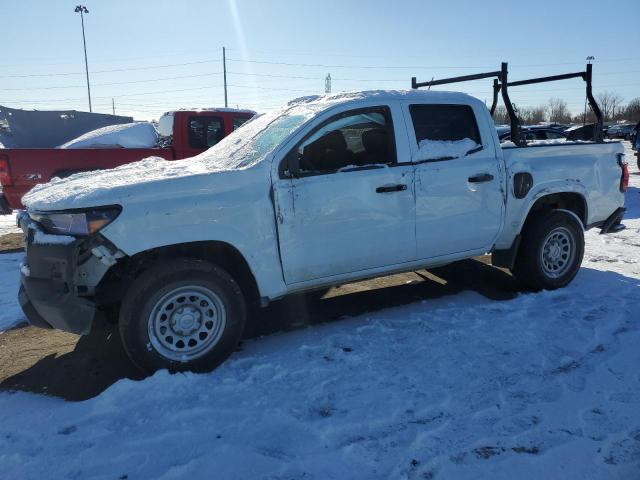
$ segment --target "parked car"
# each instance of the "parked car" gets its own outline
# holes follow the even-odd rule
[[[588,141],[593,139],[594,135],[595,124],[591,123],[592,124],[579,125],[571,127],[564,132],[568,141]]]
[[[631,124],[620,124],[618,125],[610,126],[606,133],[608,138],[617,139],[622,139],[629,140],[634,130],[635,125]]]
[[[125,148],[39,149],[0,149],[0,214],[9,214],[14,209],[22,208],[21,199],[23,195],[36,185],[48,182],[55,177],[63,178],[78,172],[110,168],[137,161],[149,156],[155,156],[173,160],[194,156],[214,145],[244,122],[254,116],[255,112],[248,110],[220,109],[207,109],[194,111],[181,110],[165,114],[160,120],[160,127],[164,129],[169,140],[167,146],[154,148]]]
[[[566,134],[562,130],[545,126],[528,126],[526,127],[522,127],[521,132],[523,139],[528,141],[533,140],[549,140],[566,139]],[[499,136],[501,142],[508,141],[510,140],[510,129]]]
[[[98,310],[118,310],[121,341],[132,360],[148,373],[160,368],[205,371],[213,368],[234,352],[251,309],[287,295],[387,274],[441,265],[492,251],[494,265],[510,268],[521,282],[534,290],[562,288],[574,279],[583,258],[585,229],[600,227],[603,233],[619,229],[628,177],[620,142],[500,148],[492,117],[482,101],[464,94],[416,90],[408,92],[365,92],[304,99],[256,119],[196,158],[171,163],[153,159],[111,170],[79,175],[36,188],[23,198],[28,210],[18,217],[26,238],[26,257],[21,268],[20,303],[31,325],[89,334]]]

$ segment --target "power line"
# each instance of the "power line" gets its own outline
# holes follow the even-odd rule
[[[91,71],[92,74],[113,73],[127,71],[136,71],[153,69],[186,66],[211,63],[216,63],[222,61],[218,59],[219,60],[207,60],[192,62],[187,62],[171,64],[153,65],[138,67],[132,67],[113,69]],[[2,75],[0,78],[18,78],[41,77],[63,76],[80,75],[84,75],[84,72],[64,72],[62,73],[30,74],[14,75]]]
[[[223,72],[214,72],[210,73],[187,75],[140,80],[126,81],[122,82],[94,83],[93,86],[109,86],[130,84],[145,83],[170,80],[193,78],[197,78],[209,76],[221,75]],[[2,88],[6,91],[22,91],[41,90],[62,89],[77,88],[85,86],[83,85],[65,85],[63,86],[35,87],[17,88]]]

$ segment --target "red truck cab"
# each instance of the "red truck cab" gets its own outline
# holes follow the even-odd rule
[[[137,161],[150,156],[156,156],[171,160],[176,160],[192,157],[210,148],[255,115],[252,110],[220,109],[207,109],[205,110],[180,110],[164,114],[159,121],[158,129],[166,146],[151,148],[84,148],[74,149],[46,148],[32,149],[28,148],[0,149],[0,214],[11,214],[12,209],[22,209],[21,197],[37,184],[46,183],[55,177],[65,177],[77,172],[112,168]]]

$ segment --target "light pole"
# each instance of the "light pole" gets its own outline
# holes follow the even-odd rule
[[[83,15],[85,13],[89,13],[88,9],[84,5],[79,5],[75,7],[74,13],[80,13],[81,19],[82,30],[84,51],[85,63],[87,86],[88,93],[89,111],[92,112],[91,98],[90,89],[90,84],[89,80],[88,67],[87,55],[86,44]]]

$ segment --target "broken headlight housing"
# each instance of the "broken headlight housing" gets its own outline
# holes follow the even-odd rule
[[[116,219],[121,211],[121,207],[117,206],[82,210],[57,211],[47,212],[29,212],[30,218],[41,226],[46,233],[61,235],[66,235],[80,237],[88,237],[96,233]]]

